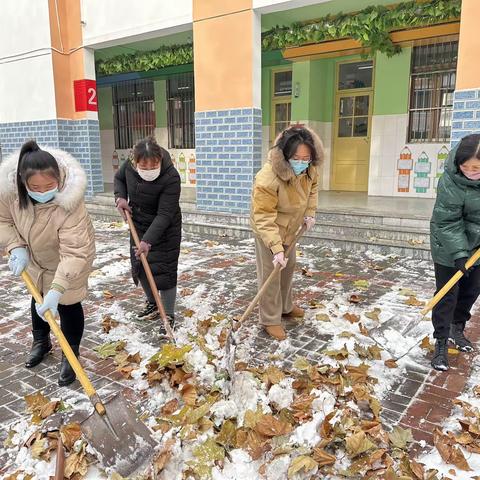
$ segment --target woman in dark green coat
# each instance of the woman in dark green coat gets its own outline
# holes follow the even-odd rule
[[[431,221],[431,250],[434,263],[437,292],[438,292],[459,269],[464,275],[460,281],[438,304],[433,310],[432,317],[436,342],[435,350],[431,365],[437,370],[448,370],[448,339],[452,342],[459,351],[468,352],[473,350],[473,345],[464,335],[465,326],[471,315],[470,310],[480,294],[480,268],[476,265],[467,271],[465,264],[467,260],[480,245],[480,134],[465,136],[456,148],[451,151],[445,166],[445,172],[438,184],[437,197]]]

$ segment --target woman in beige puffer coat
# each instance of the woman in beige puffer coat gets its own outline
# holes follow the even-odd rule
[[[258,282],[260,288],[278,263],[282,271],[270,284],[259,303],[260,311],[260,323],[269,335],[278,340],[287,338],[282,322],[282,317],[288,319],[303,317],[305,311],[293,304],[292,293],[292,280],[296,262],[296,253],[294,248],[288,258],[284,256],[287,248],[294,240],[296,233],[304,222],[308,230],[314,226],[318,192],[318,174],[317,167],[323,159],[323,145],[318,136],[311,129],[292,127],[287,129],[278,136],[268,156],[268,160],[256,176],[252,195],[251,224],[255,237]]]
[[[60,316],[61,328],[77,357],[84,327],[84,315],[81,302],[86,297],[88,280],[95,254],[94,230],[84,204],[84,195],[87,181],[85,172],[77,161],[69,154],[63,151],[50,149],[43,150],[32,140],[22,146],[19,154],[13,154],[0,164],[0,243],[9,255],[9,265],[13,274],[20,275],[25,268],[45,298],[43,304],[39,305],[32,299],[31,309],[33,332],[33,346],[25,364],[28,369],[36,366],[51,349],[50,327],[43,317],[47,310]],[[67,360],[63,356],[59,379],[59,386],[67,385],[75,381],[75,375]]]

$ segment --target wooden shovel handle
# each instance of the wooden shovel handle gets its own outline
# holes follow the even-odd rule
[[[87,395],[91,398],[96,395],[96,391],[76,356],[70,346],[51,311],[47,310],[44,316],[58,341],[61,348],[68,361],[75,373]],[[30,276],[26,271],[23,271],[21,275],[23,280],[26,284],[27,288],[37,304],[42,304],[43,300],[42,296]]]
[[[60,431],[59,430],[57,449],[56,465],[55,474],[54,480],[64,480],[65,466],[65,454],[62,440]]]
[[[462,271],[457,271],[452,277],[437,293],[428,303],[421,312],[422,315],[425,315],[433,309],[442,299],[458,282],[464,275]],[[475,264],[480,258],[480,247],[469,259],[466,263],[465,266],[467,270],[475,265]]]
[[[172,340],[174,340],[174,336],[167,316],[156,285],[154,278],[146,257],[143,253],[139,256],[142,264],[151,290],[154,296],[156,304],[168,336]],[[126,209],[125,212],[126,218],[133,239],[137,249],[141,248],[140,247],[140,240],[134,224],[130,213]]]
[[[244,313],[239,320],[238,325],[240,325],[252,312],[264,294],[268,287],[272,281],[280,271],[280,265],[276,264],[273,271],[271,273],[257,293],[256,295],[249,305]],[[294,239],[285,252],[285,256],[288,257],[292,251],[296,246],[299,239],[307,229],[305,223],[299,230],[296,235]]]

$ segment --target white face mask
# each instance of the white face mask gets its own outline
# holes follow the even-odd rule
[[[146,170],[138,168],[137,167],[137,171],[139,175],[143,180],[148,181],[153,181],[157,179],[159,177],[160,173],[160,167],[158,167],[158,168],[150,170]]]

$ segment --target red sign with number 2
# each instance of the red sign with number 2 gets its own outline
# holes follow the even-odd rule
[[[75,80],[74,83],[75,109],[76,112],[89,111],[98,111],[98,106],[96,86],[96,81],[88,79],[83,79],[81,80]]]

